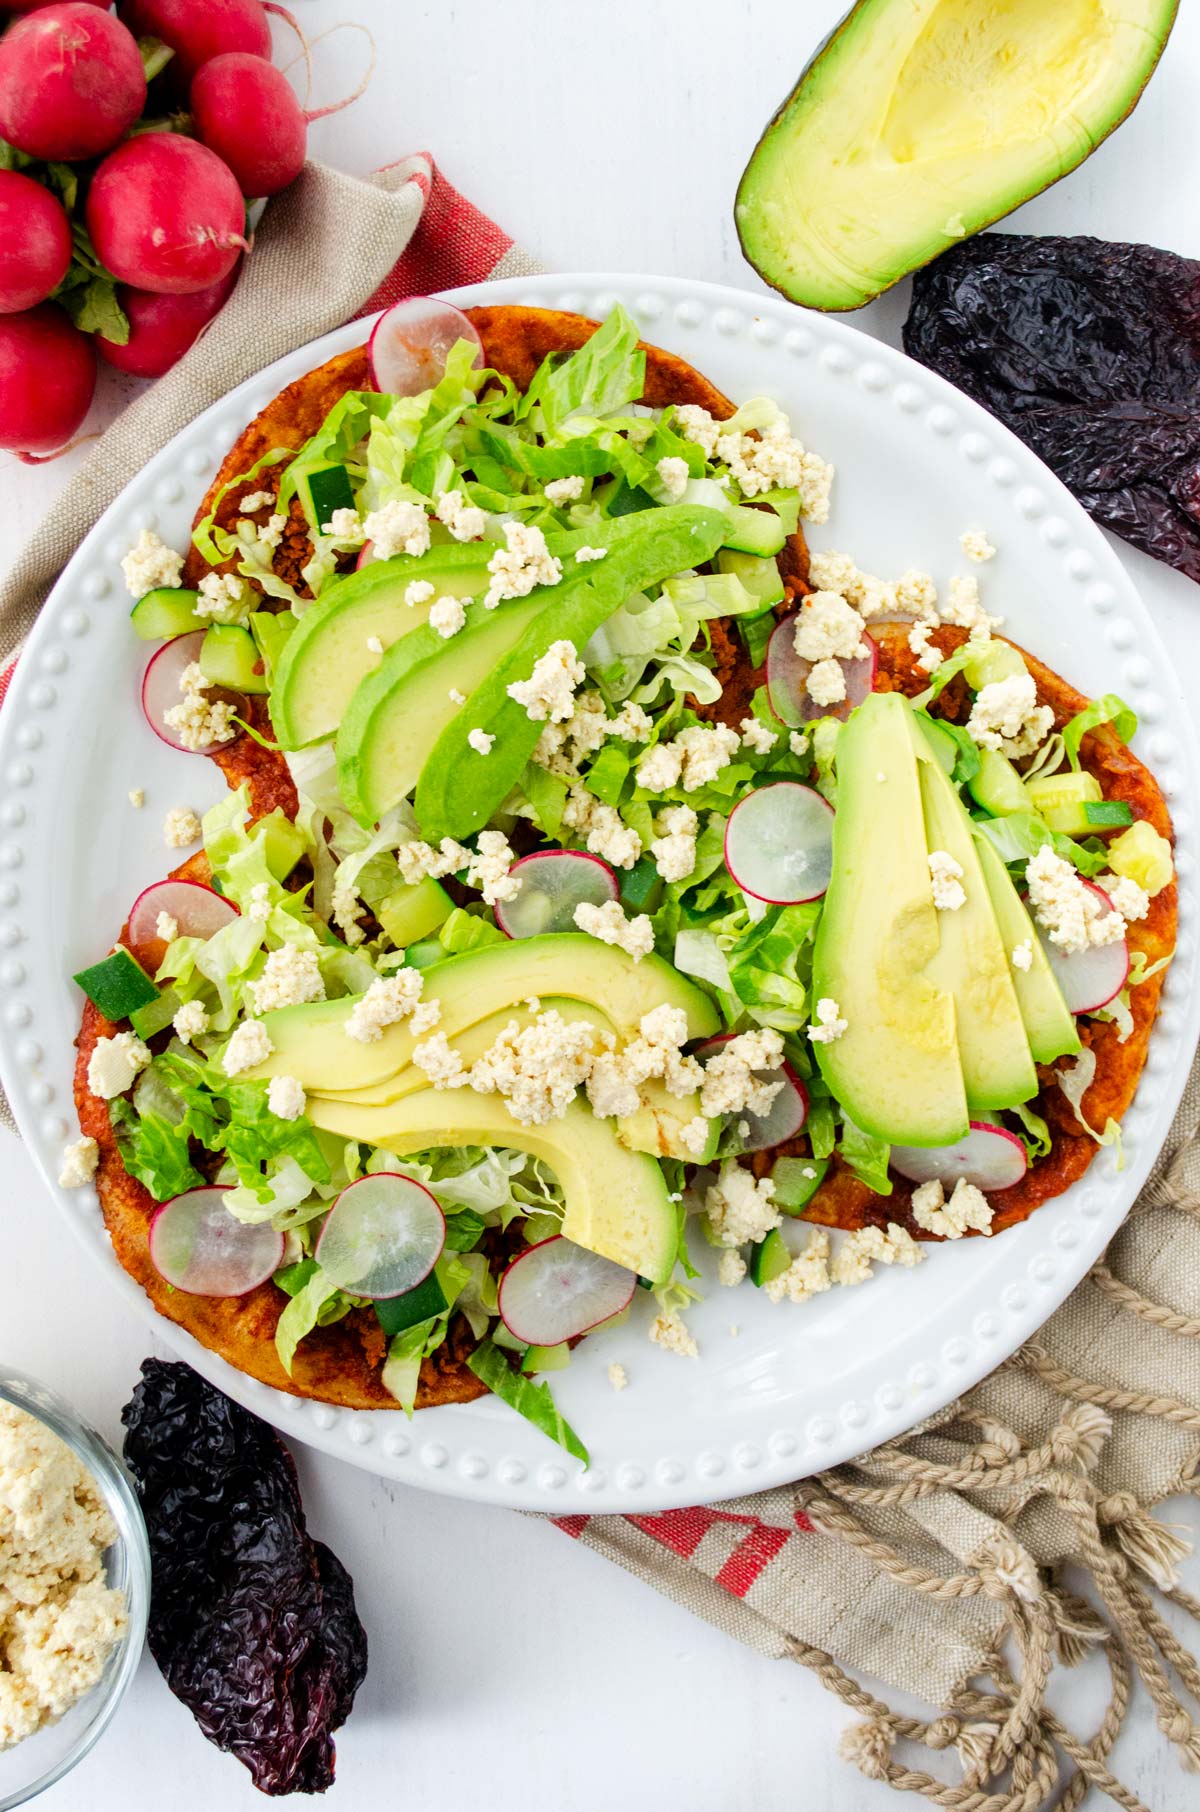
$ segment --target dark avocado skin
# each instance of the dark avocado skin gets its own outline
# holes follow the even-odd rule
[[[767,123],[740,178],[734,201],[734,226],[743,255],[764,282],[791,301],[820,309],[819,305],[793,293],[756,259],[744,233],[739,213],[757,157],[776,131],[786,129],[786,115],[815,71],[836,42],[853,33],[858,17],[873,0],[855,0],[855,4],[816,47],[794,85]],[[1093,138],[1089,149],[1072,162],[1065,164],[1054,179],[1008,200],[974,230],[979,233],[994,224],[1074,170],[1123,124],[1138,105],[1165,49],[1178,14],[1180,0],[1174,0],[1166,26],[1162,31],[1157,50],[1128,106]],[[821,312],[853,312],[876,299],[916,269],[933,261],[933,257],[918,260],[898,270],[857,302],[836,310],[826,309]],[[894,0],[900,8],[905,0]]]

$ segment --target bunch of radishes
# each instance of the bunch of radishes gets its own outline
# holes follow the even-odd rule
[[[87,414],[96,381],[96,351],[120,370],[151,378],[173,366],[221,307],[236,281],[238,261],[247,250],[246,199],[274,195],[303,169],[308,117],[283,73],[272,65],[268,10],[290,17],[274,0],[119,0],[113,14],[103,0],[0,0],[0,15],[14,13],[0,44],[0,447],[36,456],[64,446]]]

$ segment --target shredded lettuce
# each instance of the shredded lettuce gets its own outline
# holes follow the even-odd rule
[[[864,1184],[877,1194],[885,1196],[892,1194],[893,1185],[888,1173],[891,1147],[889,1143],[865,1132],[847,1117],[843,1116],[841,1135],[838,1141],[838,1149],[845,1163]]]
[[[1071,1107],[1075,1118],[1087,1134],[1101,1147],[1113,1145],[1117,1148],[1118,1169],[1123,1169],[1124,1163],[1120,1125],[1113,1117],[1108,1119],[1102,1132],[1097,1132],[1082,1113],[1082,1102],[1095,1077],[1097,1062],[1095,1052],[1086,1045],[1074,1059],[1071,1069],[1057,1068],[1054,1079]]]
[[[1109,722],[1121,741],[1128,743],[1136,733],[1138,720],[1135,712],[1117,694],[1109,693],[1091,702],[1068,722],[1062,731],[1063,745],[1072,770],[1079,771],[1081,764],[1079,751],[1083,736],[1089,731]]]
[[[314,1184],[329,1182],[331,1171],[315,1131],[306,1117],[286,1121],[269,1112],[267,1082],[227,1077],[218,1065],[172,1049],[157,1060],[162,1073],[187,1110],[182,1125],[210,1151],[227,1153],[241,1184],[253,1191],[270,1192],[272,1182],[264,1166],[286,1155],[292,1157]]]
[[[627,312],[618,305],[577,351],[565,358],[552,352],[536,373],[523,400],[515,412],[523,416],[536,409],[548,436],[554,438],[571,416],[583,413],[598,417],[609,416],[640,398],[645,386],[645,353],[637,349],[638,329]]]
[[[782,1031],[792,1031],[806,1023],[808,1016],[808,983],[811,978],[812,942],[821,911],[820,900],[798,905],[769,907],[758,922],[747,926],[725,952],[731,987],[752,1019]]]
[[[139,1112],[128,1100],[118,1097],[110,1102],[110,1118],[115,1129],[121,1156],[126,1169],[160,1202],[203,1184],[205,1179],[192,1165],[189,1148],[189,1130],[185,1120],[175,1123],[149,1108]]]
[[[300,1342],[316,1328],[326,1326],[343,1318],[360,1300],[348,1295],[330,1280],[314,1261],[309,1261],[313,1267],[306,1280],[291,1298],[280,1315],[275,1334],[275,1345],[280,1362],[290,1377],[292,1371],[296,1349]]]
[[[1021,1129],[1019,1135],[1026,1147],[1028,1157],[1031,1163],[1050,1152],[1052,1143],[1048,1123],[1028,1103],[1020,1103],[1010,1110],[1020,1123]]]
[[[228,556],[230,538],[227,531],[215,529],[216,516],[224,499],[234,491],[251,488],[254,480],[269,466],[292,457],[293,448],[271,449],[259,458],[246,472],[239,474],[218,489],[211,510],[193,530],[193,544],[210,565],[215,565]]]
[[[560,1446],[588,1466],[589,1452],[556,1407],[548,1384],[535,1384],[513,1369],[493,1340],[485,1338],[466,1361],[470,1370],[497,1396]]]
[[[980,830],[992,843],[1006,865],[1023,865],[1048,842],[1060,857],[1070,862],[1084,876],[1096,875],[1107,865],[1107,851],[1098,838],[1081,844],[1061,833],[1051,831],[1037,814],[1018,811],[997,819],[980,816],[975,820]]]

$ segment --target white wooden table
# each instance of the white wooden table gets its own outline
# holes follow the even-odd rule
[[[835,1756],[843,1713],[800,1670],[753,1656],[545,1525],[510,1514],[414,1493],[301,1451],[300,1467],[310,1519],[350,1568],[371,1643],[371,1672],[340,1744],[336,1804],[487,1805],[493,1812],[677,1806],[700,1812],[881,1809],[894,1801]],[[380,64],[366,99],[312,131],[314,155],[361,172],[415,149],[430,148],[452,181],[554,269],[638,269],[760,287],[740,256],[731,218],[732,191],[758,131],[840,9],[838,0],[611,0],[604,7],[525,0],[292,0],[312,36],[351,15],[372,27]],[[0,1343],[6,1358],[43,1376],[113,1437],[140,1360],[156,1345],[61,1232],[17,1140],[0,1134],[5,1259],[0,1269]],[[1200,148],[1195,99],[1200,67],[1200,13],[1188,6],[1140,111],[1085,167],[1005,223],[1034,230],[1141,239],[1193,254]],[[238,1765],[207,1746],[148,1660],[114,1726],[80,1771],[41,1801],[47,1812],[236,1812],[262,1805]],[[1116,1770],[1158,1812],[1184,1812],[1196,1790],[1168,1757],[1143,1698],[1116,1753]],[[1200,677],[1200,592],[1193,584],[1120,547],[1182,669]],[[72,458],[32,471],[2,456],[1,558],[12,557],[72,468]],[[321,102],[356,83],[365,41],[347,30],[318,49]],[[856,316],[856,326],[898,344],[908,285]],[[1097,1694],[1069,1684],[1063,1707],[1089,1729]],[[120,385],[104,384],[91,426],[103,426],[120,402]]]

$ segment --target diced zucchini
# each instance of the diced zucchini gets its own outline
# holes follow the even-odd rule
[[[564,1369],[570,1363],[570,1348],[568,1343],[564,1342],[553,1347],[533,1346],[528,1348],[521,1363],[521,1370],[527,1374],[542,1373]]]
[[[181,634],[192,632],[202,625],[203,620],[196,614],[197,592],[186,588],[157,588],[143,595],[134,605],[130,615],[131,624],[140,639],[153,640],[171,639]]]
[[[258,823],[257,829],[264,833],[264,854],[267,866],[274,878],[280,882],[285,881],[307,850],[304,834],[278,806]]]
[[[297,488],[308,522],[319,531],[323,531],[337,509],[355,509],[355,499],[349,475],[344,465],[333,463],[307,470],[299,478]]]
[[[1026,790],[1035,810],[1051,830],[1071,836],[1085,835],[1091,827],[1085,812],[1085,805],[1101,802],[1102,790],[1096,777],[1087,772],[1068,773],[1036,778],[1026,783]]]
[[[765,608],[783,600],[784,588],[777,562],[773,559],[742,552],[729,548],[722,548],[716,556],[717,571],[733,574],[739,578],[746,591]]]
[[[963,670],[968,685],[977,692],[984,686],[1027,672],[1025,663],[1019,651],[1010,644],[1001,640],[988,639],[979,642],[979,651],[965,663]]]
[[[798,488],[775,488],[760,495],[760,501],[769,505],[779,516],[787,533],[792,535],[797,531],[799,521],[800,501]]]
[[[646,490],[639,486],[631,486],[623,477],[605,497],[606,513],[609,517],[617,517],[654,507],[656,501]]]
[[[620,902],[627,912],[640,913],[655,910],[663,885],[653,858],[643,855],[631,868],[620,872]]]
[[[374,1306],[380,1325],[389,1338],[443,1312],[448,1305],[435,1269],[424,1281],[413,1289],[399,1296],[375,1301]]]
[[[267,693],[269,687],[263,663],[253,637],[248,630],[237,625],[213,625],[206,633],[200,652],[199,663],[204,677],[210,684],[245,693]]]
[[[415,885],[402,885],[393,890],[375,910],[383,930],[397,947],[403,948],[434,934],[454,910],[454,903],[446,891],[434,878],[428,876]]]
[[[976,801],[986,812],[995,817],[1038,809],[1031,797],[1030,790],[1012,763],[997,751],[982,747],[979,751],[980,766],[977,773],[968,783],[969,790]]]
[[[118,1021],[158,999],[158,988],[126,948],[119,946],[108,957],[76,974],[74,980],[106,1019]]]
[[[764,1239],[752,1248],[748,1268],[751,1281],[758,1286],[763,1286],[789,1269],[792,1261],[792,1253],[776,1228],[768,1233]]]
[[[782,1157],[776,1160],[771,1173],[771,1180],[774,1186],[773,1203],[784,1213],[790,1216],[801,1215],[823,1182],[829,1167],[829,1159]]]
[[[1089,828],[1093,830],[1108,830],[1129,827],[1133,822],[1132,809],[1125,801],[1103,801],[1097,802],[1086,802],[1082,808]]]
[[[251,614],[248,625],[265,667],[268,678],[273,676],[286,641],[296,627],[298,619],[287,609],[276,612],[257,610]]]
[[[1170,843],[1158,833],[1148,821],[1140,819],[1109,844],[1108,865],[1113,872],[1132,880],[1153,897],[1163,890],[1175,876]]]
[[[773,556],[781,550],[788,536],[783,523],[773,510],[735,505],[728,507],[729,520],[724,545],[728,548],[761,556]]]
[[[132,1027],[140,1039],[148,1040],[170,1026],[181,1004],[179,997],[173,988],[167,987],[156,994],[156,998],[136,1009],[129,1015]]]

